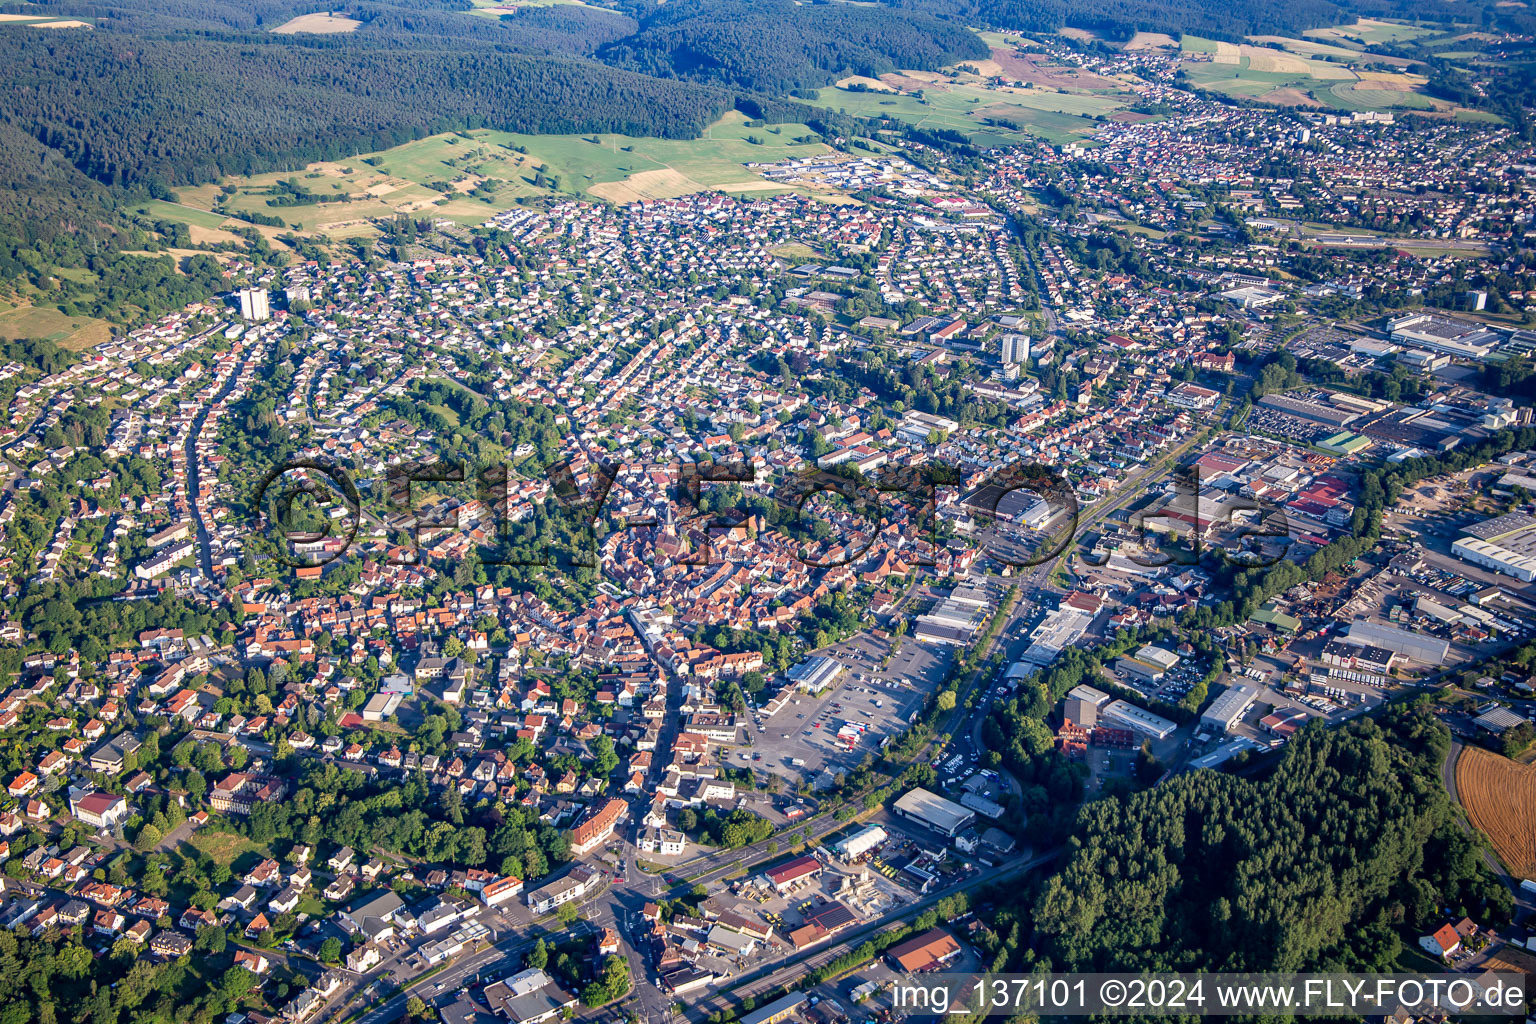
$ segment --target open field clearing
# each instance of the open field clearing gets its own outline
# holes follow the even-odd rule
[[[887,117],[922,127],[947,129],[962,133],[979,145],[1013,144],[1034,137],[1057,143],[1076,141],[1091,133],[1098,123],[1092,118],[1109,115],[1124,106],[1122,99],[1105,94],[1059,93],[1036,89],[990,88],[977,84],[951,84],[942,88],[923,87],[923,96],[855,93],[829,88],[819,91],[818,104],[863,117]],[[889,84],[890,76],[881,78]]]
[[[1036,59],[999,48],[993,50],[991,64],[996,65],[998,74],[1010,80],[1029,82],[1038,87],[1053,89],[1105,90],[1121,91],[1126,88],[1122,82],[1074,67],[1039,63]]]
[[[21,306],[0,312],[0,338],[11,340],[21,338],[40,338],[52,341],[68,349],[81,350],[99,345],[110,337],[110,327],[106,322],[87,317],[68,316],[56,309],[45,307]]]
[[[1307,37],[1336,40],[1356,41],[1366,45],[1410,40],[1436,34],[1442,30],[1371,19],[1361,19],[1352,25],[1313,29],[1303,32]]]
[[[362,25],[360,21],[329,13],[313,13],[298,16],[271,31],[275,34],[291,34],[298,33],[331,34],[352,32]]]
[[[1168,48],[1177,49],[1179,45],[1178,41],[1169,35],[1161,33],[1138,31],[1123,48],[1128,51],[1146,50],[1160,48]]]
[[[1476,746],[1466,746],[1456,763],[1457,794],[1474,824],[1488,836],[1505,867],[1520,878],[1536,877],[1536,767],[1524,765]]]
[[[57,17],[45,15],[17,14],[0,14],[0,25],[8,24],[36,28],[60,29],[79,28],[90,29],[94,27],[92,23],[75,18],[62,19]]]
[[[564,193],[620,202],[671,197],[713,188],[754,192],[777,187],[753,174],[746,165],[828,153],[808,126],[795,124],[749,127],[745,116],[732,111],[709,128],[701,139],[678,140],[608,134],[583,136],[527,135],[486,130],[438,135],[346,160],[313,163],[300,171],[229,178],[218,184],[182,189],[179,204],[155,201],[139,206],[138,211],[154,218],[176,221],[208,233],[193,240],[226,240],[224,233],[247,222],[215,212],[216,201],[229,212],[279,217],[284,225],[258,227],[268,238],[290,231],[341,238],[373,234],[372,220],[406,214],[476,224],[523,199]],[[281,199],[289,184],[314,198],[298,205],[268,205],[270,199]]]
[[[1371,71],[1356,72],[1342,65],[1254,46],[1212,42],[1213,46],[1227,48],[1226,56],[1216,53],[1210,60],[1190,59],[1182,67],[1191,82],[1202,88],[1279,105],[1313,106],[1353,111],[1408,109],[1452,114],[1455,105],[1429,97],[1420,91],[1428,80],[1422,75],[1395,72]],[[1190,47],[1192,37],[1184,37],[1187,53],[1211,52]]]

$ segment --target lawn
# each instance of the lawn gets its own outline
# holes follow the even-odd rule
[[[106,322],[87,317],[70,317],[51,307],[20,306],[0,313],[0,337],[9,340],[21,338],[38,338],[50,340],[68,349],[80,350],[98,345],[110,338],[110,327]]]

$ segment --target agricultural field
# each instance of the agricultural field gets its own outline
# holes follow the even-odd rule
[[[962,133],[978,145],[1005,145],[1041,139],[1058,144],[1081,140],[1097,127],[1096,120],[1126,106],[1124,97],[1110,94],[1065,94],[1037,89],[997,88],[958,82],[934,74],[930,80],[909,78],[920,73],[909,72],[902,76],[881,76],[884,83],[908,90],[898,95],[875,92],[851,92],[831,87],[820,90],[816,103],[861,117],[887,117],[922,127],[948,129]]]
[[[1456,792],[1473,823],[1486,834],[1507,870],[1521,879],[1536,877],[1536,766],[1524,765],[1470,744],[1463,749],[1456,763]]]
[[[53,16],[21,14],[0,14],[0,25],[16,25],[25,27],[51,29],[94,28],[93,24],[87,21],[74,18],[61,18]]]
[[[346,160],[311,164],[301,171],[228,178],[219,183],[180,190],[178,204],[153,201],[137,208],[148,216],[185,223],[199,232],[222,232],[246,222],[225,217],[220,211],[281,217],[284,226],[259,229],[270,238],[289,230],[341,239],[375,234],[371,221],[403,214],[477,224],[524,199],[564,194],[622,202],[681,195],[709,188],[740,192],[780,189],[744,166],[829,152],[803,123],[750,127],[746,117],[733,111],[708,128],[701,139],[677,140],[617,135],[531,135],[485,130],[438,135]],[[321,200],[292,206],[268,205],[291,185]]]
[[[352,32],[362,25],[360,21],[329,13],[312,13],[298,16],[271,30],[275,34],[311,33],[316,34],[331,34]]]
[[[1192,56],[1182,66],[1192,84],[1214,91],[1278,105],[1308,106],[1348,111],[1407,109],[1451,112],[1454,105],[1429,97],[1420,91],[1427,81],[1424,76],[1405,72],[1351,69],[1347,63],[1362,63],[1407,65],[1411,62],[1280,37],[1259,37],[1290,48],[1285,50],[1185,36],[1183,50]]]
[[[54,308],[23,305],[0,312],[0,339],[38,338],[52,341],[68,349],[81,350],[101,344],[111,336],[108,322],[87,317],[69,316]]]
[[[1303,33],[1306,37],[1355,43],[1363,47],[1378,44],[1386,44],[1414,40],[1440,33],[1444,29],[1422,27],[1373,19],[1361,19],[1351,25],[1307,30]]]

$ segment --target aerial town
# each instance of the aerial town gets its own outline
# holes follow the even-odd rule
[[[1399,904],[1379,966],[1536,973],[1536,470],[1536,267],[1532,263],[1536,146],[1504,123],[1221,103],[1192,88],[1165,52],[1055,47],[1050,54],[1089,75],[1138,74],[1143,112],[1103,118],[1082,139],[958,153],[941,139],[897,135],[751,165],[770,187],[604,203],[569,197],[514,204],[475,225],[403,216],[351,249],[221,258],[224,291],[110,335],[63,366],[0,365],[0,725],[7,792],[0,808],[0,941],[60,940],[57,972],[111,958],[151,1006],[169,977],[197,1024],[614,1021],[895,1021],[902,981],[932,972],[983,973],[1073,962],[1058,939],[1096,806],[1142,807],[1204,775],[1281,800],[1303,745],[1322,766],[1333,742],[1389,742],[1407,764],[1427,729],[1449,733],[1427,785],[1462,814],[1435,836],[1477,831],[1486,862],[1416,880],[1424,899]],[[1311,798],[1354,806],[1349,785],[1315,784]],[[136,1019],[110,996],[91,1022]]]

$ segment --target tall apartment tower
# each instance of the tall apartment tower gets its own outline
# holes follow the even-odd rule
[[[1012,333],[1002,335],[1000,340],[1001,360],[1005,365],[1027,362],[1030,356],[1031,340],[1028,335]]]
[[[242,316],[249,321],[264,321],[270,318],[269,296],[266,290],[259,288],[249,288],[238,291]]]

